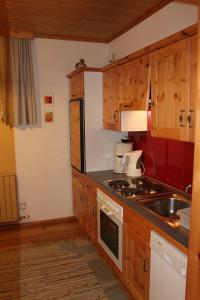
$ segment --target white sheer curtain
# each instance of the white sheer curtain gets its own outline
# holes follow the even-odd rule
[[[29,40],[12,38],[8,40],[4,38],[0,38],[0,119],[4,121],[6,125],[14,126],[29,127],[33,127],[37,125],[37,119],[35,95],[35,91],[33,71],[33,67],[31,45],[31,41]]]

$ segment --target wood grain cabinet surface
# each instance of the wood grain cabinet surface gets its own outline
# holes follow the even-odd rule
[[[138,217],[134,213],[128,213],[125,208],[125,218],[123,228],[123,277],[124,283],[127,287],[129,291],[132,295],[134,299],[139,300],[149,300],[149,289],[150,267],[150,245],[149,247],[150,239],[150,229],[146,225],[144,221]]]
[[[122,68],[120,80],[120,92],[119,90],[120,96],[120,111],[129,110],[147,110],[149,96],[150,78],[149,55],[145,55],[127,63],[122,65],[121,68]]]
[[[73,168],[72,177],[72,183],[73,201],[73,206],[74,214],[77,218],[80,224],[84,226],[85,226],[85,222],[86,218],[85,219],[86,211],[86,206],[84,196],[84,184],[83,179],[81,173],[80,173],[74,169]]]
[[[81,142],[80,144],[81,138],[81,129],[80,125],[81,111],[80,102],[76,101],[78,102],[73,102],[69,107],[69,116],[70,136],[70,157],[71,165],[72,165],[78,169],[81,170]]]
[[[151,53],[151,70],[152,92],[152,134],[153,136],[193,142],[194,140],[195,103],[197,94],[196,72],[197,58],[197,37],[193,35],[193,37],[185,39]]]
[[[120,106],[119,97],[120,78],[121,76],[121,66],[119,66],[107,71],[103,73],[103,125],[104,129],[108,129],[113,130],[120,131],[120,119],[119,104]]]
[[[107,129],[120,131],[121,129],[120,111],[143,110],[147,110],[148,101],[147,100],[149,96],[150,76],[149,69],[149,55],[146,55],[126,63],[120,66],[117,66],[104,72],[103,75],[103,91],[104,97],[103,101],[104,109],[103,113],[104,115],[104,129]]]
[[[84,174],[80,173],[74,169],[72,171],[73,200],[74,214],[77,218],[80,224],[83,225],[88,235],[93,243],[96,244],[97,240],[97,204],[96,191],[96,187],[95,183],[92,183]]]
[[[84,74],[85,73],[81,72],[70,78],[69,82],[70,88],[70,99],[83,98],[84,96]]]

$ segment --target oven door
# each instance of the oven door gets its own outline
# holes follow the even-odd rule
[[[98,242],[118,268],[122,271],[122,222],[111,213],[106,208],[98,207]]]

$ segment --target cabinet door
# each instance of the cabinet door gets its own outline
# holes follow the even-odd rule
[[[85,200],[87,204],[86,220],[86,224],[87,232],[88,235],[92,241],[92,242],[96,244],[97,240],[97,202],[96,197],[93,196],[95,195],[89,194],[87,191],[85,194]]]
[[[72,166],[81,171],[82,167],[81,154],[81,128],[80,124],[81,112],[81,103],[78,101],[74,101],[76,102],[70,102],[69,109],[70,120],[69,124],[70,130],[70,161]]]
[[[74,175],[72,178],[73,200],[74,214],[76,216],[81,225],[85,225],[85,205],[84,192],[83,185]]]
[[[127,287],[134,298],[138,300],[147,300],[149,291],[149,265],[150,249],[147,243],[139,236],[129,226],[124,223],[124,232],[123,255],[123,270],[124,282]]]
[[[187,39],[180,41],[156,51],[151,54],[151,65],[152,87],[152,134],[156,136],[161,137],[187,141],[188,139],[187,112],[188,112],[189,98],[190,52],[190,39]]]
[[[73,99],[80,98],[84,97],[84,73],[82,72],[70,78],[70,98]]]
[[[199,36],[195,35],[194,36],[190,38],[190,80],[189,97],[189,101],[188,120],[188,129],[189,127],[188,140],[190,142],[194,142],[195,126],[195,109],[197,97],[197,57],[198,41],[198,37]]]
[[[120,123],[119,102],[119,87],[120,81],[121,67],[116,67],[103,73],[103,92],[104,98],[103,105],[103,123],[104,129],[116,130],[120,130]]]
[[[145,56],[138,58],[123,65],[122,66],[121,78],[120,83],[120,110],[147,110],[148,100],[149,96],[150,76],[149,59],[149,55],[145,55]]]

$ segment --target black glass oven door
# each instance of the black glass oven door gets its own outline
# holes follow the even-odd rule
[[[117,224],[108,216],[101,210],[100,211],[100,237],[106,245],[115,256],[118,260],[119,256],[119,250],[118,246],[119,234],[119,229]]]

